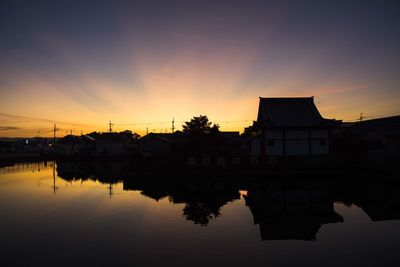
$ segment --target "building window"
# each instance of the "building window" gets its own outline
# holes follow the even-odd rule
[[[320,142],[320,146],[326,146],[327,144],[327,140],[323,139],[321,139]]]
[[[268,161],[269,165],[276,165],[277,163],[277,158],[274,156],[270,157],[269,156]]]
[[[203,165],[210,165],[210,161],[211,161],[209,157],[203,157],[203,161],[202,159]]]
[[[233,157],[232,161],[233,165],[239,165],[240,163],[240,157]]]
[[[267,140],[267,145],[270,146],[274,146],[275,145],[275,141],[273,140],[269,140],[271,139]]]
[[[253,156],[252,158],[251,156],[251,165],[258,165],[259,164],[259,160],[257,156]]]
[[[220,165],[225,165],[225,161],[226,162],[224,157],[218,157],[217,160],[217,164]]]
[[[187,162],[188,165],[192,166],[196,164],[196,161],[194,157],[188,157]]]

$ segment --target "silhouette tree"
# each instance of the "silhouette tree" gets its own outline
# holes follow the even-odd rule
[[[184,122],[186,123],[182,126],[183,128],[183,132],[185,133],[199,135],[197,134],[215,133],[219,132],[219,125],[216,124],[212,125],[212,122],[210,122],[207,116],[199,115],[198,117],[194,117],[188,122]]]

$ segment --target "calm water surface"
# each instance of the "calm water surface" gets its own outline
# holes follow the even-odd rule
[[[280,266],[284,265],[333,266],[380,266],[385,265],[400,266],[400,185],[392,182],[372,181],[360,183],[325,181],[323,176],[319,180],[287,179],[270,179],[248,182],[226,179],[168,179],[144,179],[140,177],[125,177],[120,165],[106,164],[87,167],[71,163],[33,163],[0,168],[0,230],[1,266],[119,266],[123,265],[142,266]]]

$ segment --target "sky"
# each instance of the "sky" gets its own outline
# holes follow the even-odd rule
[[[54,122],[59,129],[57,135],[88,133],[92,131],[107,131],[111,119],[115,132],[128,129],[143,135],[146,131],[163,132],[171,130],[171,122],[174,117],[176,130],[193,116],[204,115],[227,131],[241,131],[256,119],[259,97],[287,97],[314,96],[316,105],[325,118],[355,121],[362,111],[365,118],[376,118],[400,114],[400,3],[396,1],[217,1],[151,1],[14,1],[2,0],[0,6],[0,136],[51,136]]]

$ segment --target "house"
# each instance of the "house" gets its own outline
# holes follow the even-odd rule
[[[95,143],[94,156],[99,157],[119,157],[132,155],[135,152],[131,149],[134,142],[134,137],[131,131],[125,131],[123,132],[110,132],[100,133],[94,132],[87,135],[95,139]]]
[[[171,154],[174,141],[176,134],[170,133],[149,133],[141,138],[139,142],[140,150],[140,154],[145,157],[152,157],[167,156]]]
[[[95,145],[95,139],[88,135],[75,136],[73,135],[67,135],[57,141],[56,146],[56,154],[59,156],[63,156],[67,157],[74,156],[92,156]]]
[[[351,150],[350,152],[355,159],[372,163],[379,163],[399,161],[400,157],[400,116],[394,116],[390,117],[362,121],[355,123],[349,128],[344,136],[345,140],[342,141],[349,145],[347,147]]]
[[[80,136],[68,135],[58,140],[56,147],[56,155],[63,157],[112,157],[131,156],[137,153],[137,146],[135,142],[135,134],[129,131],[119,132],[120,133],[113,132],[101,133],[93,132],[89,134]]]
[[[334,119],[326,119],[322,117],[315,105],[313,97],[277,98],[259,98],[259,106],[257,119],[251,127],[246,129],[247,134],[252,136],[250,143],[250,155],[259,158],[267,157],[274,159],[278,157],[303,156],[328,155],[331,151],[331,141],[332,129],[341,123]]]

